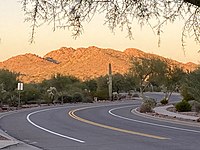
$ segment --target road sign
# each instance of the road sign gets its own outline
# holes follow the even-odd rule
[[[18,91],[22,91],[23,89],[23,83],[18,83],[18,88],[17,86]]]

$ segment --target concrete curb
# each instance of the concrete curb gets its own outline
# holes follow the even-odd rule
[[[25,143],[14,138],[10,136],[5,132],[7,131],[3,131],[1,128],[0,131],[0,137],[1,135],[4,139],[5,137],[5,139],[0,140],[0,149],[9,150],[42,150],[38,148]],[[4,112],[0,113],[0,119],[1,119],[6,116],[11,114],[16,113],[21,110],[16,110],[14,111]]]
[[[20,144],[21,143],[17,141],[13,141],[5,140],[4,141],[0,141],[0,149],[7,149],[11,147],[16,146]]]
[[[0,140],[0,149],[5,149],[12,146],[15,146],[21,143],[21,142],[15,139],[7,134],[2,130],[0,128],[0,136],[4,137],[6,139]]]
[[[193,121],[179,120],[177,117],[176,119],[170,118],[165,118],[157,116],[149,115],[151,114],[141,113],[137,110],[138,108],[134,109],[132,109],[131,112],[136,115],[142,117],[155,120],[158,121],[160,121],[172,123],[181,125],[185,125],[193,127],[200,127],[200,123],[194,122],[195,121],[191,122]]]
[[[173,112],[168,111],[167,108],[173,107],[173,105],[166,105],[168,106],[164,106],[156,107],[153,109],[155,112],[156,113],[169,116],[174,118],[178,118],[182,119],[195,121],[199,120],[199,117],[186,115],[181,114]]]

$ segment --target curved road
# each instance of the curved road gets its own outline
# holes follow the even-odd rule
[[[7,131],[8,134],[20,140],[45,150],[120,150],[131,150],[135,149],[148,150],[191,150],[198,149],[200,136],[200,128],[176,124],[140,117],[131,113],[131,110],[139,105],[140,101],[126,101],[124,102],[102,103],[67,105],[60,107],[54,107],[38,108],[22,111],[3,117],[0,121],[0,125],[3,130]]]

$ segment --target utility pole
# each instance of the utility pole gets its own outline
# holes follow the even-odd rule
[[[108,82],[109,96],[109,100],[112,101],[112,70],[110,62],[109,64],[109,77]]]

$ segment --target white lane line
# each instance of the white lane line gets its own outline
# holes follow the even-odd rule
[[[35,114],[40,113],[46,111],[57,109],[61,109],[59,108],[55,108],[51,109],[46,109],[33,112],[27,115],[26,119],[27,119],[29,123],[30,123],[37,128],[41,129],[42,130],[55,135],[60,137],[75,141],[81,143],[85,143],[85,141],[75,138],[69,136],[63,135],[59,133],[57,133],[53,131],[47,129],[38,125],[32,121],[31,121],[30,117]]]
[[[133,107],[131,106],[126,106],[124,107],[120,107],[114,108],[110,110],[109,109],[109,114],[116,117],[126,120],[128,120],[134,122],[145,124],[155,126],[166,128],[177,130],[185,131],[189,132],[200,133],[200,131],[196,130],[189,129],[176,127],[172,126],[170,126],[159,124],[149,122],[143,121],[138,120],[125,117],[118,115],[113,113],[114,110],[123,109],[121,108]]]

